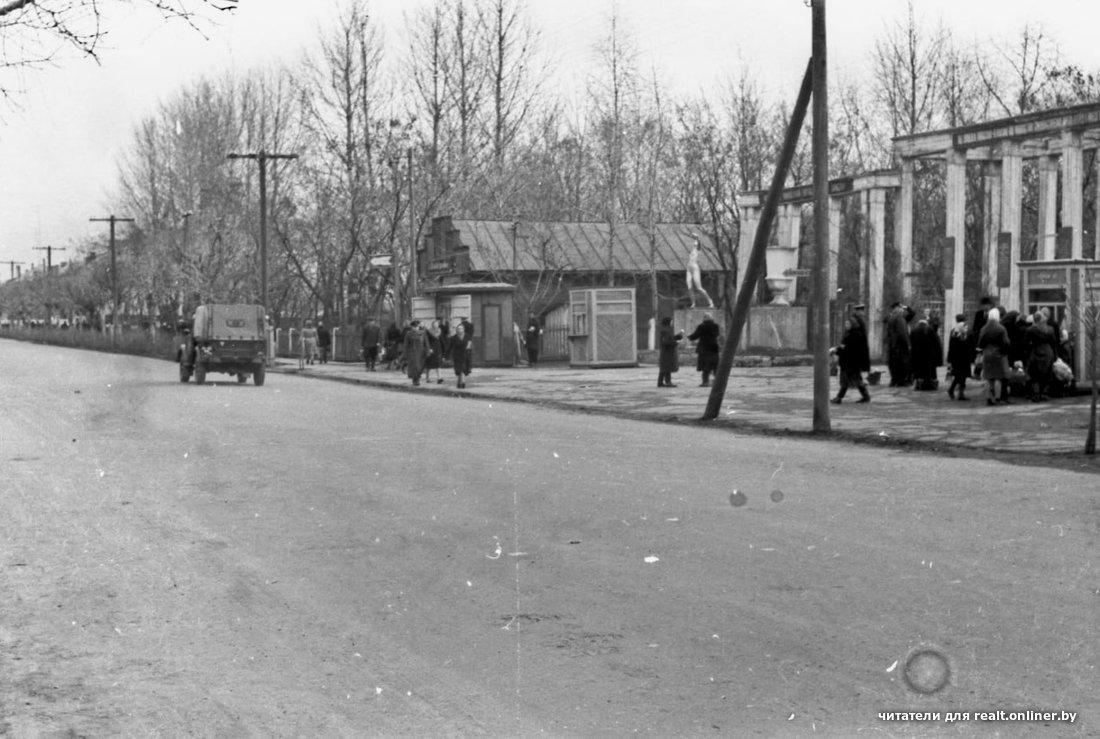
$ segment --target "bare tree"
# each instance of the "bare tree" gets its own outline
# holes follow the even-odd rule
[[[919,23],[914,14],[914,3],[910,0],[905,22],[898,24],[891,33],[875,44],[873,55],[873,74],[878,98],[889,116],[892,137],[930,130],[937,121],[943,81],[943,54],[950,36],[942,24],[930,29]]]
[[[533,109],[546,73],[545,67],[541,67],[536,63],[540,35],[521,12],[521,7],[516,0],[492,0],[483,17],[487,39],[491,113],[487,126],[491,140],[493,160],[499,169],[503,165],[507,153]]]
[[[8,0],[0,4],[0,31],[6,40],[0,58],[0,70],[39,68],[56,62],[68,52],[98,60],[111,20],[111,9],[127,10],[135,4],[134,0]],[[136,0],[138,4],[157,11],[166,18],[184,21],[200,32],[205,21],[209,21],[215,11],[226,11],[236,8],[239,0]],[[11,96],[11,87],[0,83],[0,95]]]
[[[1022,114],[1044,107],[1052,93],[1053,81],[1048,71],[1059,66],[1060,53],[1055,43],[1048,38],[1041,27],[1029,24],[1023,28],[1013,44],[993,44],[991,53],[975,53],[976,67],[983,85],[997,107],[1007,116]]]
[[[600,63],[599,72],[590,78],[589,91],[593,106],[593,117],[597,130],[596,141],[599,148],[599,159],[605,193],[603,215],[609,226],[606,263],[608,285],[613,287],[615,278],[614,259],[617,224],[622,218],[622,196],[627,128],[636,123],[638,104],[637,48],[634,38],[624,24],[616,4],[610,14],[607,36],[597,44],[596,50]]]

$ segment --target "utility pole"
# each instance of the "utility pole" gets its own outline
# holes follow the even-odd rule
[[[254,153],[229,153],[226,158],[231,160],[242,159],[249,159],[257,161],[259,165],[260,215],[260,258],[261,278],[260,303],[263,308],[266,322],[268,308],[267,261],[267,212],[266,175],[267,161],[271,159],[278,160],[282,159],[289,160],[298,159],[298,154],[294,153],[288,154],[267,152],[263,149]]]
[[[790,119],[769,190],[763,206],[740,290],[737,294],[734,310],[719,360],[708,401],[702,420],[713,420],[718,417],[736,352],[749,311],[754,289],[766,267],[765,254],[769,235],[806,113],[811,103],[813,59],[807,65],[800,90]]]
[[[43,250],[47,252],[47,276],[52,272],[52,251],[64,251],[67,249],[63,247],[53,247],[48,245],[44,247],[33,247],[34,250]]]
[[[47,266],[45,278],[47,287],[51,284],[52,264],[52,255],[53,251],[65,251],[66,249],[62,247],[53,247],[48,245],[44,247],[33,247],[34,250],[45,250],[47,253]],[[46,302],[47,316],[47,326],[52,326],[52,303]]]
[[[829,366],[828,355],[830,308],[829,279],[829,255],[828,130],[825,0],[812,0],[812,141],[815,257],[812,296],[814,373],[813,414],[812,428],[816,432],[828,432],[831,428],[829,409]]]
[[[15,265],[22,265],[25,263],[14,261],[4,261],[0,263],[9,265],[11,274],[10,279],[15,280]]]
[[[90,218],[89,222],[108,222],[110,226],[110,238],[109,242],[110,254],[110,265],[112,288],[113,311],[111,337],[112,343],[114,343],[118,334],[119,312],[120,299],[119,294],[119,282],[117,269],[116,246],[116,222],[133,222],[134,218],[118,217],[112,214],[106,218]]]
[[[417,296],[419,289],[419,278],[417,261],[416,237],[414,203],[413,178],[413,152],[411,146],[407,151],[408,200],[410,240],[410,284],[412,296]]]

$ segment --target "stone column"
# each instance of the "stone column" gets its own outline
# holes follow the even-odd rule
[[[876,347],[881,345],[883,323],[878,318],[883,302],[883,283],[884,277],[886,210],[886,191],[882,188],[876,187],[866,192],[867,209],[865,214],[868,218],[870,243],[865,246],[866,264],[864,273],[867,286],[865,301],[870,308],[866,314],[873,318],[868,321],[868,336],[869,346]]]
[[[744,203],[741,208],[741,226],[737,259],[738,278],[736,290],[740,290],[747,273],[748,262],[756,235],[760,217],[761,209],[758,201],[751,203]],[[749,200],[751,196],[743,196],[743,200]],[[733,296],[734,301],[737,296]]]
[[[998,258],[998,243],[1001,224],[1002,189],[1002,164],[998,161],[983,162],[982,176],[984,203],[983,207],[984,217],[983,229],[981,290],[983,295],[999,295],[997,288]],[[947,320],[954,317],[945,317],[945,325]],[[1005,305],[1003,299],[1000,304]]]
[[[801,204],[796,203],[789,206],[789,229],[787,233],[788,241],[784,245],[794,250],[794,255],[792,268],[797,268],[801,254],[801,231],[802,209]],[[789,296],[792,301],[796,300],[798,281],[796,277],[791,283],[789,291]]]
[[[1037,252],[1036,258],[1040,260],[1054,260],[1056,240],[1057,196],[1058,172],[1058,157],[1053,155],[1047,155],[1039,158],[1039,176]]]
[[[841,230],[841,200],[837,197],[829,197],[829,223],[828,246],[830,255],[829,278],[829,298],[831,302],[837,298],[838,277],[838,268]],[[869,306],[868,315],[873,315],[877,307]]]
[[[1002,146],[1001,175],[1001,216],[1000,231],[1010,235],[1011,243],[1011,260],[1010,287],[998,290],[1001,305],[1015,305],[1020,299],[1020,282],[1018,265],[1021,253],[1022,221],[1022,172],[1023,160],[1019,143],[1004,142]]]
[[[950,149],[946,153],[946,237],[954,239],[954,256],[952,262],[943,266],[950,271],[950,283],[945,285],[945,297],[944,320],[952,318],[963,309],[964,265],[965,248],[966,152],[961,149]]]
[[[1080,132],[1072,131],[1064,131],[1062,137],[1062,225],[1072,227],[1070,259],[1082,259],[1083,229],[1083,165],[1082,136]]]
[[[896,204],[895,227],[895,242],[899,250],[902,279],[902,294],[908,298],[913,293],[913,279],[911,275],[913,271],[913,206],[915,182],[915,165],[913,159],[902,159],[901,166],[900,190]],[[884,310],[885,306],[869,306],[868,315],[876,315],[872,311]]]

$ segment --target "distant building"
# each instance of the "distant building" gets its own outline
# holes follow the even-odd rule
[[[513,324],[523,327],[530,312],[538,315],[544,326],[543,357],[566,358],[570,289],[613,286],[635,288],[639,346],[645,346],[650,320],[692,303],[684,271],[697,233],[700,244],[698,260],[704,289],[716,304],[720,301],[722,268],[712,241],[696,224],[656,223],[651,232],[638,223],[616,223],[613,244],[609,223],[484,221],[441,216],[433,219],[431,231],[423,237],[417,256],[420,296],[414,300],[413,317],[469,318],[475,326],[475,353],[484,363],[510,365],[516,361],[518,352]],[[697,296],[703,307],[707,299]]]

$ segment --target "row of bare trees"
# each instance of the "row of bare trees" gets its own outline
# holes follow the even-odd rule
[[[115,212],[137,219],[120,246],[119,280],[130,311],[146,312],[155,305],[167,315],[199,300],[246,300],[258,296],[259,192],[256,166],[226,159],[228,152],[293,152],[299,159],[268,163],[270,309],[277,319],[318,315],[344,323],[390,311],[407,294],[411,245],[437,214],[529,224],[578,220],[607,222],[612,235],[605,258],[611,281],[617,223],[692,222],[713,236],[730,288],[736,286],[737,192],[762,188],[769,180],[790,102],[765,99],[751,74],[743,71],[712,98],[675,96],[661,84],[658,70],[646,72],[625,12],[614,11],[593,42],[592,69],[584,91],[554,91],[546,48],[520,0],[431,0],[409,12],[401,29],[382,29],[364,2],[354,2],[294,66],[199,80],[178,91],[136,126],[120,170]],[[964,47],[944,25],[931,23],[911,13],[876,42],[866,77],[836,80],[831,96],[831,171],[837,175],[890,166],[892,137],[1100,98],[1096,76],[1061,59],[1056,44],[1038,28],[1023,28],[1014,43]],[[82,313],[105,310],[110,281],[103,258],[84,266],[83,287],[66,292],[61,275],[51,289],[54,303]],[[811,176],[808,146],[793,161],[790,185],[808,183]],[[934,170],[922,197],[941,198]],[[19,310],[35,312],[34,298],[24,286]],[[934,243],[936,223],[928,222],[929,239],[917,234],[916,243]],[[0,298],[11,313],[13,288],[7,287]],[[105,243],[88,243],[87,251],[105,254]],[[393,255],[393,267],[379,264],[379,255]],[[561,267],[543,253],[548,271]],[[542,239],[520,240],[535,249]]]

